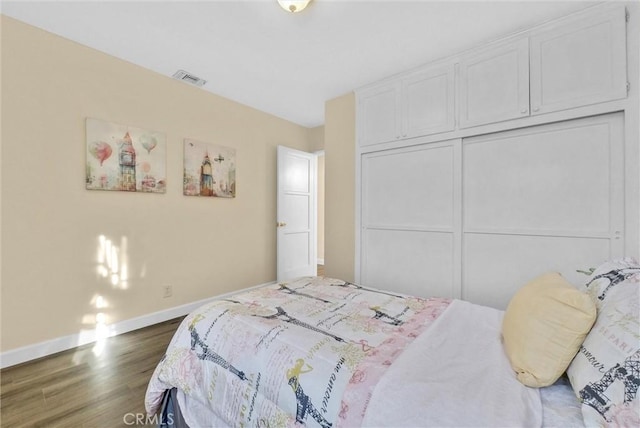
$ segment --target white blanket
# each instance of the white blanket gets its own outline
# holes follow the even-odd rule
[[[538,389],[529,388],[518,382],[502,347],[501,334],[502,311],[455,300],[430,328],[412,342],[382,377],[374,392],[363,422],[363,426],[424,427],[466,426],[471,427],[540,427],[542,422],[542,411],[540,395]]]

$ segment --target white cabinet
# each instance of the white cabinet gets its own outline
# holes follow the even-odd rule
[[[431,67],[410,73],[394,81],[381,83],[358,92],[358,110],[359,144],[365,146],[454,130],[454,63],[443,66]]]
[[[402,79],[402,137],[409,138],[454,130],[455,123],[454,118],[454,90],[455,74],[454,64],[448,66],[426,69],[411,74]]]
[[[368,87],[358,92],[358,142],[361,147],[456,130],[454,99],[458,105],[458,129],[463,129],[580,107],[625,98],[627,94],[626,33],[626,10],[624,6],[613,4],[552,23],[460,55],[441,65],[428,65]],[[458,96],[453,95],[457,85]],[[457,62],[458,74],[454,73]]]
[[[638,207],[637,141],[637,112],[635,96],[627,98],[627,80],[637,82],[637,37],[637,23],[631,18],[628,30],[625,5],[609,2],[444,60],[439,69],[431,64],[357,92],[358,145],[356,163],[358,178],[356,185],[357,229],[356,279],[360,283],[417,295],[453,297],[503,309],[517,288],[545,270],[556,270],[576,285],[585,279],[576,272],[597,265],[600,261],[637,251]],[[437,136],[396,141],[431,134]]]
[[[527,38],[504,44],[462,57],[459,64],[460,76],[460,127],[465,128],[490,123],[503,121],[529,115],[529,61],[528,40]]]
[[[380,84],[370,88],[358,94],[358,109],[357,109],[359,132],[359,145],[364,146],[393,141],[400,138],[401,133],[399,116],[400,106],[400,84],[398,82]]]
[[[516,41],[491,47],[463,56],[460,61],[459,85],[460,129],[540,114],[569,109],[626,97],[626,10],[622,5],[605,12],[570,20],[531,32],[529,37]]]
[[[621,6],[606,13],[596,15],[531,36],[531,106],[532,114],[539,114],[572,108],[626,97],[626,43],[625,8]]]

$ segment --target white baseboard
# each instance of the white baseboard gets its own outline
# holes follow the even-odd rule
[[[318,258],[317,260],[317,264],[322,265],[324,265],[324,259],[322,259]]]
[[[91,343],[95,343],[98,338],[95,330],[90,330],[30,345],[0,353],[0,368],[8,367]],[[253,289],[274,284],[276,282],[271,282],[228,293],[163,310],[127,320],[121,321],[108,326],[107,338],[186,315],[199,307],[216,299],[225,298]]]

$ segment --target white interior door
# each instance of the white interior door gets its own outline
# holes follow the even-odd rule
[[[281,281],[301,276],[317,275],[317,220],[316,216],[317,194],[317,158],[315,154],[300,151],[282,146],[278,146],[277,155],[277,280]]]

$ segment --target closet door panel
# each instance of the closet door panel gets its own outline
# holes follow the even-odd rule
[[[465,230],[499,230],[504,232],[568,233],[588,235],[609,233],[611,229],[610,201],[619,197],[611,179],[617,179],[622,184],[622,159],[612,159],[620,158],[622,141],[612,133],[609,120],[579,120],[557,125],[544,126],[465,141],[463,149],[464,222]]]
[[[463,279],[462,298],[472,302],[501,309],[505,309],[516,291],[532,279],[548,271],[559,271],[568,281],[575,285],[585,284],[587,276],[576,271],[596,267],[610,257],[611,251],[609,239],[556,237],[550,236],[528,236],[493,234],[465,234],[463,246]]]
[[[451,228],[453,224],[453,148],[449,146],[430,145],[415,149],[384,152],[364,156],[362,166],[363,207],[364,223],[369,226],[428,228]]]
[[[366,90],[358,94],[358,99],[359,105],[358,112],[359,142],[360,146],[366,146],[385,142],[394,141],[400,138],[400,84],[395,82],[381,84]]]
[[[597,15],[575,23],[561,26],[554,30],[545,32],[531,37],[531,100],[532,114],[539,114],[626,97],[626,38],[625,9],[622,5],[607,13]]]
[[[453,297],[453,234],[421,231],[366,229],[364,236],[364,244],[367,250],[364,256],[364,263],[362,275],[362,281],[365,285],[423,297],[439,296],[444,297]]]
[[[529,60],[528,39],[523,39],[515,42],[490,48],[480,53],[468,55],[460,61],[460,127],[464,128],[512,119],[529,115]]]
[[[535,276],[551,270],[559,271],[571,282],[578,285],[585,279],[575,271],[595,267],[605,260],[622,256],[624,247],[624,172],[622,118],[621,114],[610,114],[473,138],[463,142],[463,180],[462,297],[473,302],[504,309],[514,292]]]
[[[413,137],[454,130],[454,64],[443,67],[433,68],[417,72],[402,79],[403,137]]]

